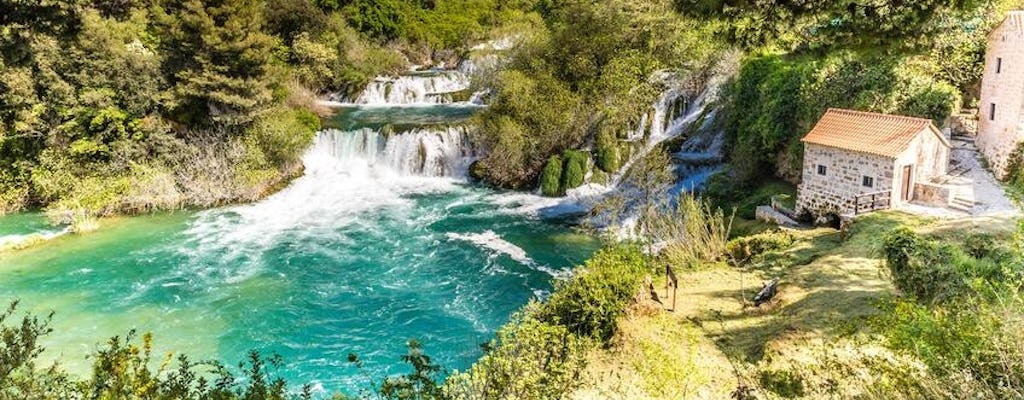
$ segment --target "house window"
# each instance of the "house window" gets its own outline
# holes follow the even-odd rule
[[[822,165],[818,165],[817,168],[817,172],[819,175],[823,175],[823,176],[827,174],[827,170],[826,166]]]
[[[995,103],[991,103],[990,106],[989,119],[993,121],[995,120],[996,106],[996,104]]]
[[[863,186],[866,187],[873,188],[874,184],[874,180],[873,177],[865,176],[863,176],[862,183]]]
[[[996,67],[996,74],[1001,73],[1002,59],[1003,58],[997,58]]]

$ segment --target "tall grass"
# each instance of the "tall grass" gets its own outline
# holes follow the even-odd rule
[[[726,253],[728,240],[733,220],[733,215],[726,216],[723,210],[717,208],[700,198],[688,193],[681,193],[674,207],[668,206],[648,205],[643,212],[642,221],[650,241],[660,250],[659,254],[672,265],[696,269],[701,263],[719,261]]]

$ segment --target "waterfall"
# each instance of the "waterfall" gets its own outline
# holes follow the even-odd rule
[[[706,89],[692,99],[682,90],[674,88],[664,91],[652,105],[652,111],[641,114],[637,129],[627,131],[627,141],[642,143],[640,147],[620,169],[613,175],[611,187],[618,186],[625,174],[636,161],[645,156],[660,143],[679,135],[703,113],[708,102],[709,93],[713,92],[713,88]]]
[[[674,191],[692,191],[699,188],[705,184],[708,178],[720,169],[724,160],[724,146],[726,138],[723,131],[711,129],[711,125],[715,118],[716,113],[713,109],[707,115],[697,135],[687,139],[682,145],[680,150],[672,155],[676,175],[680,177],[680,182],[675,186]]]
[[[307,160],[307,164],[317,165],[318,157],[328,157],[331,161],[346,164],[360,164],[378,171],[382,169],[399,176],[456,177],[464,177],[474,155],[465,127],[447,127],[445,128],[422,128],[395,134],[387,134],[368,128],[352,131],[344,131],[333,129],[320,132]]]
[[[435,73],[402,75],[396,78],[378,77],[366,87],[353,103],[360,105],[382,106],[387,105],[412,105],[445,104],[454,102],[453,94],[469,89],[470,81],[467,75],[458,71],[444,71]]]

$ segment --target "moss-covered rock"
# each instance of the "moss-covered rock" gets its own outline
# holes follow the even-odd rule
[[[561,186],[562,191],[578,187],[583,184],[586,173],[589,166],[589,154],[582,151],[567,150],[563,153],[564,163]]]
[[[619,149],[614,135],[608,132],[603,132],[598,134],[596,139],[597,157],[597,166],[602,170],[606,172],[613,172],[618,170],[621,165],[621,159]]]
[[[563,162],[561,156],[555,155],[549,159],[542,172],[541,177],[541,191],[543,195],[552,197],[562,195],[562,190],[560,180],[562,176],[562,166]]]
[[[487,170],[485,165],[478,160],[473,162],[469,165],[468,172],[471,179],[478,181],[484,180],[487,174]]]

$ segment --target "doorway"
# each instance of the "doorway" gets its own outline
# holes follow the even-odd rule
[[[902,178],[902,182],[901,201],[906,202],[911,199],[912,192],[911,183],[912,179],[913,165],[907,165],[903,167]]]

